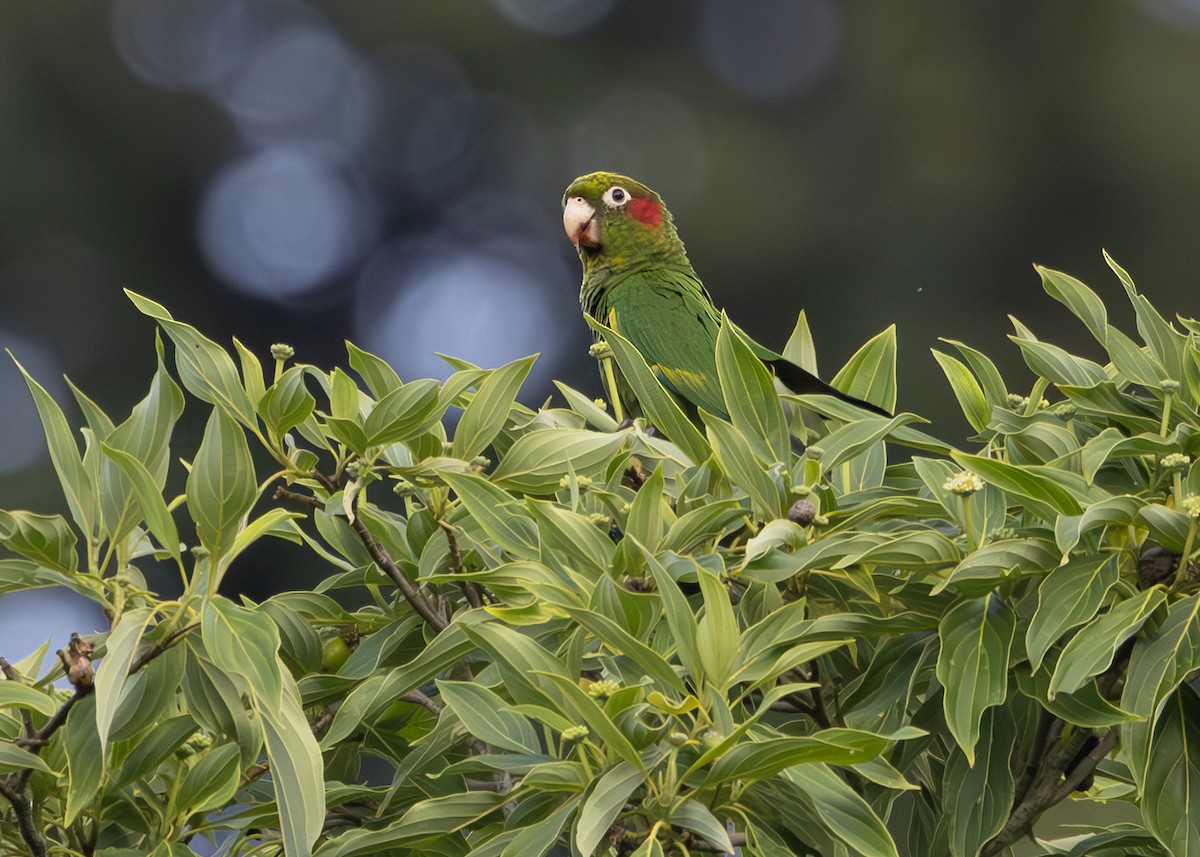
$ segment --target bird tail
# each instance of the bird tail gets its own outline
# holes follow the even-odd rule
[[[772,368],[780,382],[795,394],[806,394],[815,393],[826,394],[884,417],[890,417],[894,415],[883,408],[872,403],[849,395],[833,387],[809,372],[783,358],[764,361]]]

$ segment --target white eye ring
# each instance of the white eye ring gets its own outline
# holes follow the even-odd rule
[[[602,198],[603,202],[611,208],[620,208],[626,205],[632,197],[627,190],[620,186],[612,186],[604,194]]]

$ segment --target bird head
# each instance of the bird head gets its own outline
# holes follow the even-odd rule
[[[577,249],[586,267],[592,263],[616,265],[657,253],[682,251],[670,214],[657,193],[634,179],[611,172],[594,172],[578,178],[566,189],[563,199],[563,223],[565,231]]]

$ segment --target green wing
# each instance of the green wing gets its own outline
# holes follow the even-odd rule
[[[715,414],[725,415],[725,407],[718,380],[715,355],[719,317],[702,285],[691,271],[657,268],[633,273],[612,288],[608,302],[610,312],[609,323],[635,346],[668,390],[690,403]]]

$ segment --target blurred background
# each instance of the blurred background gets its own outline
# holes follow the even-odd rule
[[[663,193],[699,272],[718,303],[759,340],[780,347],[806,307],[826,378],[869,337],[895,322],[900,336],[900,407],[932,417],[934,433],[961,440],[968,430],[929,351],[941,335],[963,340],[995,357],[1015,391],[1032,381],[1007,339],[1009,312],[1046,338],[1096,357],[1085,331],[1043,293],[1031,262],[1073,272],[1111,301],[1114,320],[1133,328],[1121,289],[1100,256],[1106,247],[1166,314],[1196,315],[1200,238],[1200,0],[1133,0],[1078,4],[851,3],[834,0],[505,0],[313,2],[298,0],[123,0],[63,5],[7,0],[0,7],[0,346],[7,348],[73,412],[64,373],[119,420],[141,396],[152,372],[154,327],[123,298],[122,287],[146,294],[224,345],[235,335],[266,359],[271,342],[290,343],[304,362],[345,365],[344,338],[391,360],[404,378],[447,374],[435,350],[491,366],[534,351],[542,355],[524,397],[535,405],[550,395],[555,377],[597,396],[601,389],[577,303],[579,264],[561,229],[559,199],[573,176],[600,168],[630,173]],[[28,393],[8,359],[0,362],[0,507],[58,511],[62,503]],[[19,596],[0,597],[0,643],[88,630],[99,621]],[[270,591],[279,569],[263,565],[233,583],[257,598]],[[198,444],[202,412],[193,402],[180,429],[183,444]]]

